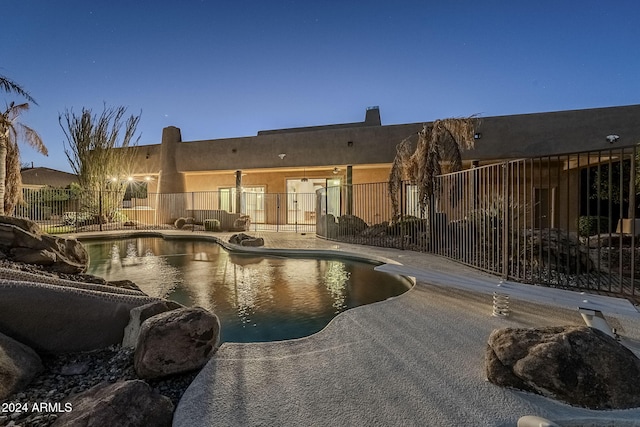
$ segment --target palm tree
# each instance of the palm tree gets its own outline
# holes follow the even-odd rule
[[[474,116],[466,118],[452,118],[437,120],[429,125],[424,125],[422,130],[418,134],[417,145],[414,152],[411,151],[411,138],[407,138],[398,144],[396,157],[393,162],[389,179],[389,192],[391,197],[394,217],[399,217],[398,195],[402,181],[410,181],[417,185],[420,209],[424,215],[431,197],[436,189],[436,176],[461,170],[462,166],[462,150],[474,148],[474,135],[477,120]]]
[[[18,143],[19,139],[26,142],[42,154],[47,155],[47,150],[41,138],[35,130],[17,121],[19,116],[30,108],[28,102],[17,104],[12,101],[0,115],[0,215],[11,214],[20,197],[20,189],[21,185],[20,166]],[[8,93],[16,93],[32,103],[37,104],[30,94],[21,87],[6,77],[0,75],[0,89]]]

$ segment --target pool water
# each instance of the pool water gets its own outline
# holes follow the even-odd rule
[[[167,240],[157,237],[134,238],[83,242],[90,256],[88,273],[110,280],[131,280],[148,295],[170,299],[187,306],[199,306],[209,309],[219,317],[221,324],[221,341],[236,342],[251,342],[274,341],[305,337],[321,330],[338,314],[351,308],[380,301],[402,294],[412,286],[406,278],[373,270],[375,264],[344,259],[260,256],[230,253],[216,243],[203,241]]]

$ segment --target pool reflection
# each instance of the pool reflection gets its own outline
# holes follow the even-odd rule
[[[347,260],[273,257],[257,257],[253,255],[230,254],[217,244],[199,241],[164,240],[160,238],[136,238],[84,243],[90,255],[89,273],[111,280],[132,280],[148,295],[171,299],[188,306],[201,306],[214,312],[220,317],[223,341],[244,342],[269,341],[303,337],[321,330],[335,315],[349,308],[387,299],[405,292],[411,285],[402,277],[374,271],[372,264]]]

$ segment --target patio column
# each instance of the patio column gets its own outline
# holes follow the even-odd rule
[[[238,169],[235,173],[235,186],[236,190],[235,201],[236,199],[235,205],[235,209],[236,213],[241,213],[242,190],[242,171]]]
[[[345,205],[346,214],[352,215],[353,207],[353,199],[352,176],[352,165],[348,165],[346,169],[346,207]]]

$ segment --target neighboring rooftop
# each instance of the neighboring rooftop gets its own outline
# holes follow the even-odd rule
[[[68,186],[74,182],[78,182],[77,176],[74,174],[44,167],[34,167],[32,168],[26,168],[21,170],[23,186],[42,187],[46,186],[53,187],[59,187],[63,188]]]

